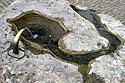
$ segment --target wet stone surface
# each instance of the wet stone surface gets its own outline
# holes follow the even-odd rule
[[[70,54],[70,51],[68,54],[65,50],[64,52],[60,49],[59,45],[62,45],[61,37],[67,34],[67,28],[66,28],[59,23],[58,22],[58,21],[50,19],[46,17],[41,15],[42,14],[37,14],[37,12],[36,11],[32,11],[26,12],[19,16],[18,18],[8,19],[8,22],[12,24],[13,25],[12,28],[13,29],[16,31],[17,31],[16,29],[20,30],[26,28],[27,28],[28,31],[21,35],[25,38],[26,38],[26,42],[27,44],[30,43],[32,47],[35,44],[33,43],[40,44],[38,45],[44,47],[42,48],[37,48],[38,46],[34,47],[38,49],[38,50],[47,49],[42,51],[45,52],[43,51],[47,52],[51,54],[55,57],[56,55],[56,57],[68,62],[77,64],[79,67],[80,73],[84,76],[85,80],[87,80],[89,79],[88,75],[89,67],[88,68],[90,61],[91,61],[96,58],[103,55],[107,54],[112,53],[117,50],[117,48],[121,45],[121,41],[113,34],[107,31],[106,30],[106,29],[101,22],[99,17],[97,16],[95,12],[87,10],[86,11],[74,9],[72,5],[72,7],[73,9],[84,18],[85,18],[89,21],[93,23],[97,29],[99,34],[104,37],[108,39],[109,43],[109,47],[105,48],[104,46],[102,50],[95,52],[83,54]],[[85,15],[84,11],[85,12],[89,14],[90,15]],[[37,35],[37,38],[34,38],[34,35]],[[100,43],[97,45],[99,46],[102,44]],[[33,18],[28,18],[31,17]],[[84,70],[82,69],[85,68]],[[26,46],[27,48],[27,45]]]
[[[19,60],[12,57],[8,56],[7,51],[14,37],[15,32],[13,32],[11,28],[11,24],[6,23],[6,19],[10,19],[15,18],[21,14],[22,12],[26,12],[32,10],[36,10],[50,18],[63,18],[63,22],[61,19],[61,21],[65,26],[67,28],[71,31],[70,36],[65,39],[63,37],[63,42],[66,47],[66,50],[62,50],[65,52],[67,49],[74,50],[77,52],[82,50],[86,51],[91,51],[92,49],[96,50],[100,50],[102,47],[106,47],[107,47],[110,41],[103,37],[99,35],[98,31],[94,25],[90,22],[82,17],[81,17],[74,11],[70,8],[69,3],[65,1],[62,4],[62,1],[51,0],[45,1],[34,1],[28,2],[24,0],[17,0],[7,9],[1,14],[0,27],[1,31],[0,36],[3,40],[2,39],[0,43],[1,47],[0,54],[1,55],[0,62],[0,81],[2,82],[17,83],[15,82],[38,83],[48,82],[59,83],[83,83],[83,80],[86,80],[85,76],[87,72],[88,68],[87,65],[82,65],[78,66],[78,65],[72,63],[72,60],[67,63],[68,60],[63,60],[56,57],[56,58],[52,57],[51,52],[50,54],[46,53],[42,54],[33,54],[31,49],[31,51],[25,48],[25,44],[23,44],[23,41],[19,43],[19,48],[24,48],[25,57]],[[119,50],[112,55],[108,55],[97,58],[91,65],[91,68],[89,74],[90,77],[89,82],[92,83],[90,82],[102,83],[107,81],[107,83],[123,82],[124,83],[124,52],[124,43],[123,45],[120,50]],[[112,18],[104,15],[98,15],[101,17],[101,21],[107,25],[108,30],[114,34],[118,35],[124,39],[124,26],[118,21],[116,21]],[[55,33],[53,31],[51,32],[49,28],[40,28],[40,30],[44,31],[45,37],[53,37]],[[36,32],[31,31],[32,35],[33,33],[33,38],[36,39],[40,37],[39,33],[42,34],[44,33],[39,32],[39,29],[34,29],[35,31]],[[76,39],[75,38],[79,40],[80,42],[84,39],[88,43],[77,43],[77,45],[75,39],[71,43],[72,38]],[[21,26],[25,26],[26,22],[24,20],[24,24],[23,24],[16,27],[25,28]],[[63,58],[65,54],[61,54],[57,49],[57,54],[62,56],[62,58]],[[74,55],[75,57],[74,62],[80,60],[80,59],[77,60],[78,56]],[[47,43],[48,44],[47,40],[45,41],[42,40],[42,43],[46,44]],[[33,24],[32,27],[31,26],[27,26],[28,28],[35,28]],[[54,40],[58,40],[59,36],[53,38]],[[73,44],[77,46],[71,47],[67,47]],[[96,45],[100,46],[103,46],[99,48],[94,47]],[[86,50],[83,45],[88,45]],[[56,53],[53,49],[53,47],[49,49]],[[65,58],[70,59],[68,54],[68,57],[67,54]],[[103,19],[107,17],[113,20],[105,19]],[[45,33],[48,31],[53,34],[51,34]],[[27,35],[26,32],[22,35],[24,36]],[[92,56],[85,58],[88,59],[92,57]],[[117,24],[116,26],[112,26],[114,25],[113,23]],[[119,56],[123,58],[122,59],[118,58]],[[26,5],[23,7],[22,9],[22,5]],[[12,9],[13,7],[18,9]],[[31,22],[35,22],[33,19]],[[81,61],[80,63],[85,63]],[[122,67],[118,69],[117,67]],[[82,78],[82,74],[83,76],[85,78]],[[58,46],[54,47],[58,49],[57,47]],[[36,6],[34,5],[39,4]],[[123,28],[118,28],[121,27]]]

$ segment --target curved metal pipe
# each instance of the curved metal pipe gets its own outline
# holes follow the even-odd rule
[[[19,52],[18,43],[19,45],[19,40],[21,36],[21,34],[27,29],[25,28],[23,29],[21,29],[17,34],[14,39],[12,44],[13,48],[13,53],[18,54]]]
[[[33,37],[32,33],[31,32],[28,28],[24,28],[20,30],[15,37],[12,44],[13,49],[13,53],[16,54],[20,53],[19,52],[19,50],[18,43],[19,45],[19,40],[23,32],[26,30],[29,32],[32,37]]]

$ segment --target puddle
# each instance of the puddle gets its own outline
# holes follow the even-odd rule
[[[119,48],[122,43],[120,39],[115,35],[108,31],[105,26],[101,23],[99,17],[93,12],[89,10],[80,10],[74,9],[77,13],[88,20],[94,24],[98,31],[100,35],[106,38],[110,43],[110,44],[108,48],[105,48],[93,53],[81,54],[76,54],[72,55],[65,53],[58,48],[58,42],[61,37],[68,32],[67,31],[67,30],[56,21],[50,19],[45,17],[45,16],[40,15],[31,11],[27,13],[25,13],[18,17],[14,19],[10,19],[9,22],[10,23],[16,25],[16,27],[19,29],[13,28],[16,32],[17,31],[23,28],[28,28],[30,30],[31,34],[30,33],[25,31],[22,35],[26,40],[30,41],[31,45],[32,43],[36,43],[44,48],[49,50],[53,53],[52,55],[57,57],[57,58],[70,63],[77,65],[79,68],[79,72],[86,78],[84,78],[85,80],[89,79],[88,73],[89,71],[90,62],[94,59],[100,56],[113,53],[114,52]],[[32,33],[32,37],[31,35]]]

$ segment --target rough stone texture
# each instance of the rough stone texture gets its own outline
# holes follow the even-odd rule
[[[79,5],[83,7],[87,6],[89,8],[96,10],[101,13],[106,14],[107,14],[114,17],[118,19],[125,25],[125,0],[67,0],[73,4]],[[1,0],[0,3],[0,11],[4,10],[6,7],[14,1],[16,0]]]
[[[15,17],[20,15],[23,11],[24,12],[32,10],[35,10],[41,12],[42,14],[46,14],[46,15],[51,17],[54,18],[62,18],[65,20],[63,21],[64,25],[72,32],[67,35],[68,37],[67,39],[63,38],[64,41],[62,42],[66,47],[63,49],[68,49],[76,51],[95,51],[101,49],[103,47],[107,47],[108,45],[108,40],[103,37],[99,36],[99,34],[98,32],[92,23],[85,19],[81,17],[76,13],[69,7],[69,3],[65,1],[64,0],[62,4],[61,2],[60,4],[61,0],[57,1],[56,0],[49,0],[47,1],[41,0],[41,2],[39,1],[20,0],[19,2],[18,0],[11,4],[11,6],[6,9],[3,13],[6,16],[4,17],[9,19],[11,18],[15,18]],[[78,41],[76,45],[73,43],[76,43],[76,39]],[[100,43],[100,46],[98,47],[97,43]],[[55,1],[57,2],[55,3],[54,1]],[[36,5],[37,3],[37,7]],[[83,21],[84,19],[84,23]],[[94,41],[91,41],[92,40]]]
[[[39,0],[35,1],[29,0],[16,0],[7,8],[0,14],[0,58],[1,56],[0,61],[1,68],[0,75],[0,81],[3,82],[7,83],[7,82],[11,83],[20,82],[25,83],[23,82],[41,83],[46,82],[44,83],[50,82],[65,83],[70,83],[68,82],[75,83],[82,83],[83,81],[81,74],[78,71],[78,67],[65,62],[63,62],[52,57],[51,55],[47,54],[35,55],[30,52],[26,50],[24,51],[27,56],[29,56],[29,58],[25,57],[23,59],[19,60],[13,58],[9,56],[8,57],[7,50],[10,46],[10,44],[13,40],[14,36],[13,37],[14,32],[12,30],[11,32],[10,23],[9,25],[6,21],[6,19],[14,18],[18,16],[23,12],[29,11],[32,10],[36,10],[52,18],[63,18],[64,21],[63,22],[68,29],[73,31],[72,32],[71,34],[72,34],[68,40],[69,41],[73,37],[77,38],[80,36],[87,39],[85,39],[83,40],[87,41],[89,41],[82,44],[80,43],[76,44],[77,47],[82,46],[82,47],[89,42],[92,45],[89,45],[87,50],[91,50],[93,49],[97,50],[102,48],[92,48],[98,44],[96,43],[101,43],[103,47],[108,45],[108,40],[100,36],[99,35],[96,29],[93,24],[86,20],[81,17],[71,9],[68,2],[60,0],[59,1],[55,0]],[[21,42],[20,47],[21,48],[23,48],[23,44]],[[79,48],[78,51],[80,50],[84,50],[84,48]],[[70,42],[72,43],[75,43],[75,41]],[[75,48],[73,46],[71,50]],[[81,40],[82,39],[78,40],[81,41]],[[93,39],[93,41],[90,40]],[[77,35],[79,36],[75,36],[76,35]]]
[[[123,21],[122,22],[125,26],[125,0],[69,0],[68,1],[72,3],[70,4],[80,5],[78,6],[84,7],[88,7],[90,9],[97,10],[97,12],[104,14],[108,14],[110,16],[116,17],[114,18],[121,20],[119,21]]]
[[[98,58],[97,57],[95,61],[92,65],[91,63],[91,69],[89,73],[91,74],[93,73],[99,76],[104,82],[105,83],[125,83],[125,43],[117,52],[112,55],[105,55]],[[101,18],[102,23],[106,24],[108,28],[108,30],[115,34],[120,36],[121,37],[125,40],[125,26],[119,21],[115,19],[110,16],[102,14],[99,14],[99,15]]]
[[[45,54],[35,55],[30,52],[31,51],[26,50],[24,51],[26,56],[22,59],[19,60],[11,57],[7,55],[7,49],[12,41],[14,36],[13,37],[13,33],[7,23],[0,21],[0,56],[0,83],[70,83],[68,82],[75,83],[82,83],[83,80],[81,75],[78,71],[78,67],[68,63],[61,61],[57,59],[56,59],[49,54]],[[22,48],[23,48],[23,45],[20,41],[19,47]],[[28,56],[29,56],[29,58],[25,57]]]
[[[0,0],[0,12],[1,12],[7,7],[14,1],[16,0]]]
[[[107,14],[114,17],[118,19],[125,25],[125,0],[67,0],[70,2],[74,4],[75,4],[79,5],[83,7],[87,6],[89,8],[96,10],[101,13],[106,14]],[[4,9],[10,4],[14,1],[16,0],[1,0],[0,3],[0,11],[2,11]]]
[[[18,0],[12,3],[10,7],[3,11],[0,15],[0,43],[0,82],[5,83],[25,83],[23,82],[30,83],[82,83],[83,80],[81,75],[78,71],[78,67],[73,65],[54,58],[49,54],[44,54],[36,55],[32,54],[29,50],[25,50],[26,56],[22,59],[18,60],[11,57],[7,55],[7,49],[12,41],[14,37],[13,35],[14,33],[9,26],[9,25],[11,25],[6,22],[6,18],[13,18],[17,16],[22,12],[30,10],[35,9],[41,10],[41,12],[50,16],[54,18],[55,17],[60,17],[64,18],[64,24],[68,27],[75,32],[76,37],[77,38],[82,35],[78,35],[78,33],[80,34],[84,32],[89,31],[88,28],[91,29],[89,30],[94,29],[95,30],[91,33],[98,35],[96,30],[95,29],[92,24],[84,19],[84,22],[82,21],[83,19],[71,9],[68,5],[69,3],[62,1],[50,0],[46,1],[48,0],[41,0],[45,3],[40,3],[38,1],[26,0],[19,0],[20,1],[19,3]],[[125,83],[125,43],[120,50],[112,55],[108,55],[102,56],[96,59],[94,63],[91,65],[91,69],[89,73],[91,76],[90,83]],[[122,25],[121,22],[107,15],[104,15],[100,14],[100,15],[102,22],[106,24],[111,32],[116,34],[125,39],[125,26]],[[23,45],[20,41],[20,48],[24,46]],[[40,4],[36,6],[36,2]],[[87,27],[86,24],[90,26],[91,27]],[[29,58],[25,57],[29,55]],[[55,3],[50,3],[54,1]],[[83,25],[84,27],[86,29],[83,29]],[[53,10],[50,8],[54,8]],[[75,25],[73,25],[74,23],[75,21]],[[75,35],[71,36],[74,37],[74,36]],[[20,3],[25,3],[23,4]],[[86,35],[88,34],[83,34]]]
[[[12,59],[11,57],[7,56],[6,52],[2,54],[2,60],[4,61],[0,61],[0,83],[70,83],[82,83],[82,77],[78,71],[78,70],[77,66],[72,65],[61,61],[54,58],[49,54],[45,54],[37,55],[32,54],[29,50],[28,52],[27,52],[29,56],[30,53],[30,57],[28,58],[24,57],[24,58],[20,60]]]

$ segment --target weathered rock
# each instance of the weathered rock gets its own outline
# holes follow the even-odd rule
[[[118,19],[125,25],[125,19],[124,21],[125,17],[125,11],[124,13],[125,9],[125,5],[123,4],[125,4],[125,0],[107,0],[109,1],[103,0],[92,0],[94,1],[90,0],[66,0],[68,1],[72,4],[77,5],[75,6],[79,6],[85,9],[89,8],[90,9],[96,10],[101,13],[110,15]],[[16,0],[1,0],[0,5],[0,11],[2,11],[7,7],[14,1]]]
[[[14,0],[1,0],[0,3],[0,12],[1,12],[11,4]]]
[[[93,75],[93,74],[97,75],[97,78],[92,79],[95,80],[93,79],[98,79],[98,78],[102,80],[105,83],[125,83],[125,46],[124,46],[125,44],[123,44],[122,48],[121,48],[115,53],[111,55],[105,55],[98,58],[96,58],[96,59],[93,63],[92,65],[91,63],[91,69],[89,73]],[[109,31],[119,36],[125,40],[125,26],[119,21],[115,19],[110,16],[102,14],[99,14],[100,17],[103,24],[104,23],[106,25],[107,25]]]
[[[1,39],[0,46],[1,44],[1,51],[0,49],[1,55],[0,61],[1,67],[1,82],[9,82],[11,83],[20,81],[25,82],[43,82],[43,81],[47,82],[51,82],[55,81],[58,82],[62,82],[66,83],[71,82],[77,83],[77,79],[79,83],[80,82],[83,82],[82,76],[80,74],[77,67],[72,65],[71,66],[68,70],[68,68],[70,64],[65,63],[56,59],[52,57],[48,54],[35,55],[25,50],[27,56],[29,56],[29,58],[25,57],[23,59],[19,60],[15,59],[12,57],[8,56],[7,51],[10,46],[10,45],[13,40],[14,36],[13,37],[14,31],[13,33],[10,27],[10,23],[9,25],[6,20],[9,19],[14,18],[18,16],[22,13],[27,11],[34,10],[39,11],[40,13],[52,18],[59,18],[64,20],[60,21],[70,30],[72,31],[72,32],[69,39],[67,41],[72,44],[73,44],[77,41],[71,42],[69,40],[75,35],[79,35],[79,36],[84,37],[82,39],[86,37],[85,41],[89,41],[89,43],[88,42],[82,43],[83,42],[76,44],[75,48],[76,47],[79,47],[79,49],[75,49],[77,51],[82,51],[82,50],[86,51],[97,50],[101,49],[101,47],[99,48],[96,47],[97,43],[101,43],[103,44],[101,45],[106,47],[108,45],[108,41],[104,38],[99,36],[99,35],[93,24],[86,20],[82,18],[70,8],[69,3],[65,1],[50,0],[46,1],[47,0],[36,1],[18,0],[13,3],[5,10],[1,13],[0,18],[1,18],[0,23],[0,27],[1,31],[0,35]],[[67,45],[68,43],[65,43],[65,39],[64,42],[69,50],[74,50],[74,47],[70,47]],[[90,43],[92,44],[87,47],[90,48],[86,50],[84,47],[86,44],[91,44]],[[22,44],[21,43],[20,48],[24,45]],[[94,40],[91,43],[91,38]],[[47,58],[47,56],[50,60],[50,63]],[[84,35],[81,33],[86,32]],[[74,37],[78,38],[78,36],[76,36]],[[43,73],[46,71],[47,71],[47,73]],[[82,21],[84,20],[85,22]],[[80,38],[79,41],[81,40]]]
[[[88,52],[93,50],[94,51],[100,50],[103,46],[107,48],[108,42],[109,44],[108,40],[98,34],[98,32],[92,23],[81,17],[75,12],[70,8],[69,3],[63,0],[17,0],[13,3],[5,10],[0,14],[0,39],[1,37],[0,44],[0,82],[17,83],[17,82],[36,83],[50,82],[65,83],[82,83],[84,79],[82,79],[82,75],[78,72],[78,67],[73,65],[69,63],[64,62],[53,57],[49,54],[48,53],[36,55],[27,49],[24,51],[26,56],[22,59],[19,60],[12,57],[8,56],[7,51],[10,46],[11,42],[13,41],[14,35],[15,33],[11,30],[10,26],[11,25],[6,22],[6,19],[9,19],[14,18],[20,15],[21,13],[33,10],[39,11],[40,13],[45,15],[54,19],[58,18],[65,26],[67,28],[72,32],[61,39],[64,41],[62,42],[65,46],[64,51],[68,49],[69,51],[69,48],[71,52],[75,50],[75,51],[79,52],[83,51]],[[101,83],[106,82],[113,83],[120,82],[124,82],[124,74],[125,70],[124,63],[125,58],[124,55],[124,47],[117,51],[119,52],[114,53],[113,56],[109,55],[107,55],[97,58],[93,64],[91,65],[91,69],[89,73],[91,75],[90,82]],[[102,15],[99,16],[102,18],[102,22],[104,22],[108,27],[109,31],[110,31],[115,34],[117,34],[124,39],[125,39],[124,32],[125,27],[118,21],[116,21],[112,18],[108,16]],[[20,44],[19,48],[23,48],[25,47],[21,41]],[[98,43],[101,43],[100,47],[96,47]],[[103,19],[105,17],[109,19]],[[113,25],[117,24],[117,26]]]
[[[54,18],[62,18],[64,20],[63,22],[67,29],[68,28],[71,32],[71,33],[67,35],[69,36],[68,39],[62,39],[64,42],[61,42],[67,47],[63,48],[63,46],[62,49],[64,49],[64,52],[67,48],[67,50],[80,51],[86,52],[87,51],[96,51],[100,49],[104,46],[105,47],[107,47],[108,43],[108,41],[104,38],[99,36],[98,32],[97,31],[93,25],[93,24],[83,18],[82,18],[77,14],[69,7],[69,3],[65,1],[62,1],[64,3],[60,3],[61,1],[61,0],[57,1],[56,0],[52,1],[27,1],[23,0],[19,1],[18,0],[14,2],[10,7],[6,9],[4,13],[8,19],[10,18],[14,18],[18,16],[23,12],[29,11],[31,10],[35,10],[41,12],[42,14],[46,14],[46,15],[51,17]],[[78,42],[79,41],[75,46],[74,43],[76,42],[76,38],[74,41],[73,37],[78,38]],[[99,43],[101,44],[99,48],[97,45]],[[79,35],[79,39],[78,37],[77,35]],[[72,39],[72,43],[70,39]],[[37,4],[37,6],[34,5]],[[84,23],[83,21],[84,19]],[[94,41],[91,41],[92,40]],[[85,42],[82,42],[83,41]]]
[[[20,83],[36,83],[51,82],[56,83],[54,82],[63,83],[67,83],[71,82],[74,83],[78,83],[78,82],[82,83],[82,79],[80,73],[79,75],[78,68],[76,66],[63,62],[54,58],[49,54],[45,54],[37,55],[32,54],[30,51],[27,51],[28,56],[30,53],[30,57],[28,58],[26,58],[26,57],[20,60],[13,59],[13,61],[11,57],[10,57],[5,53],[3,53],[2,58],[4,61],[1,61],[0,72],[1,81],[0,82],[15,83],[19,82]],[[4,59],[4,57],[8,57],[6,58]]]
[[[125,7],[124,3],[125,5],[125,0],[67,0],[72,4],[73,4],[77,6],[79,6],[85,9],[87,8],[89,9],[98,10],[96,11],[103,14],[107,14],[114,17],[114,18],[119,19],[125,26]]]
[[[52,12],[49,13],[50,9],[47,10],[47,7],[50,8],[49,6],[52,5],[55,7],[52,7],[53,8],[57,8],[58,11],[58,6],[61,4],[59,0],[59,2],[53,1],[45,1],[47,0],[40,2],[43,4],[38,4],[36,7],[36,3],[39,3],[39,1],[34,1],[30,3],[28,2],[30,1],[23,1],[17,0],[19,1],[16,1],[7,9],[0,15],[0,40],[0,62],[0,82],[9,83],[18,83],[16,82],[25,83],[37,83],[50,82],[67,83],[71,82],[72,83],[82,83],[83,81],[82,76],[78,71],[78,67],[73,65],[56,59],[49,54],[45,54],[35,55],[30,52],[31,51],[26,50],[24,51],[26,56],[29,56],[29,58],[25,57],[24,58],[19,60],[9,56],[7,53],[8,48],[9,48],[11,43],[13,40],[14,36],[14,32],[11,30],[10,26],[11,25],[7,23],[6,19],[9,18],[13,18],[17,16],[23,12],[26,11],[34,9],[35,11],[35,8],[34,7],[45,9],[44,12],[45,14],[45,11],[47,15],[51,14]],[[21,43],[20,42],[19,48],[23,48],[23,44]],[[52,9],[53,13],[55,12]],[[57,4],[55,6],[53,4]],[[41,9],[36,9],[39,10]],[[39,7],[37,6],[39,5]],[[61,5],[60,7],[62,7]],[[59,11],[61,11],[60,9]],[[42,6],[44,7],[41,7]],[[56,12],[55,13],[56,15]]]

